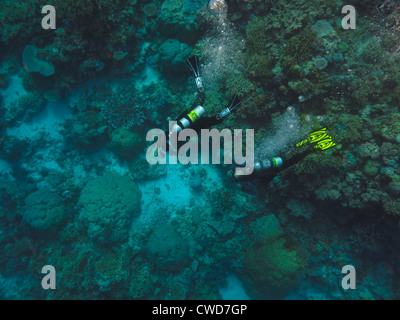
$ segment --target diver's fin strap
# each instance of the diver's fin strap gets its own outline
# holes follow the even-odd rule
[[[308,141],[312,144],[322,140],[330,136],[327,134],[326,133],[326,128],[323,128],[318,130],[314,132],[313,132],[308,135]]]
[[[336,145],[337,144],[333,141],[331,136],[326,133],[326,128],[323,128],[309,134],[307,138],[296,144],[296,147],[299,147],[308,143],[313,144],[314,144],[313,148],[318,149],[325,150],[332,147]]]
[[[308,141],[308,139],[303,139],[305,140],[300,141],[302,142],[296,143],[296,147],[299,147],[307,143]]]
[[[318,149],[325,150],[330,148],[336,145],[336,143],[331,140],[333,139],[329,136],[327,139],[317,142],[313,147],[314,149]]]

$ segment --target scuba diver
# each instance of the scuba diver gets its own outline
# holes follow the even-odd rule
[[[241,102],[235,94],[230,101],[229,105],[220,112],[215,115],[208,117],[203,117],[206,112],[203,106],[205,101],[204,87],[200,71],[200,64],[197,56],[195,56],[186,59],[187,64],[194,75],[197,89],[197,97],[191,108],[180,115],[177,119],[177,123],[175,127],[178,133],[184,129],[191,128],[197,131],[202,129],[206,129],[218,124],[235,109],[240,106]]]
[[[278,156],[265,159],[255,160],[254,165],[254,172],[250,175],[241,175],[239,176],[234,174],[234,170],[238,165],[234,162],[231,167],[231,174],[233,179],[241,184],[242,188],[249,193],[253,194],[257,194],[261,191],[263,186],[266,187],[277,175],[281,171],[285,170],[301,161],[308,155],[313,152],[318,151],[322,152],[335,146],[336,144],[328,133],[326,128],[322,128],[309,134],[306,138],[295,145],[297,149],[292,156],[286,158],[282,156]],[[242,168],[245,165],[241,165]]]
[[[222,110],[216,114],[208,117],[204,116],[207,113],[204,107],[205,97],[204,86],[202,80],[200,66],[198,57],[196,55],[186,59],[189,69],[193,72],[197,90],[197,97],[190,109],[183,112],[176,120],[169,130],[165,131],[166,143],[166,150],[160,150],[165,155],[172,146],[174,151],[178,147],[172,145],[170,138],[173,134],[179,134],[182,130],[190,128],[197,132],[203,129],[208,129],[218,124],[222,123],[224,119],[241,105],[241,101],[236,94],[232,97],[228,105]]]
[[[326,128],[322,128],[309,134],[305,139],[296,144],[297,148],[301,149],[292,156],[288,158],[282,156],[278,156],[267,159],[259,159],[254,162],[254,169],[252,173],[248,175],[234,175],[235,168],[240,167],[244,168],[246,164],[241,160],[242,166],[234,162],[231,167],[231,173],[234,180],[240,182],[244,188],[250,190],[261,184],[266,186],[279,172],[288,168],[304,159],[307,155],[315,150],[326,150],[335,146],[336,144],[328,133]],[[214,115],[205,117],[206,111],[204,107],[205,98],[204,87],[200,71],[200,66],[198,56],[194,56],[186,59],[187,64],[194,75],[197,91],[197,97],[191,108],[182,113],[164,135],[166,141],[165,146],[165,150],[157,148],[155,151],[155,156],[159,152],[165,155],[170,150],[177,151],[177,146],[172,143],[170,138],[174,134],[179,134],[183,129],[191,128],[197,132],[203,129],[207,129],[223,122],[224,119],[241,105],[241,103],[236,94],[232,97],[228,105],[221,111]]]

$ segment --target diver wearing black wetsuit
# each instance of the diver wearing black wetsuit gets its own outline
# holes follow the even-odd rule
[[[296,164],[304,159],[308,155],[316,150],[325,150],[335,146],[336,144],[332,139],[332,138],[327,132],[326,128],[322,128],[311,133],[303,140],[296,144],[296,147],[303,148],[288,158],[284,157],[273,157],[268,159],[264,159],[260,161],[255,161],[253,174],[247,175],[241,175],[239,176],[232,174],[233,178],[243,184],[243,187],[252,193],[258,193],[256,186],[267,186],[279,172],[284,170]],[[239,165],[233,164],[232,169],[234,170]]]
[[[197,90],[197,97],[190,110],[185,111],[177,118],[176,123],[166,132],[167,140],[169,140],[170,135],[175,133],[177,134],[184,129],[191,128],[197,132],[203,129],[207,129],[221,123],[225,117],[229,115],[233,110],[240,106],[241,102],[238,98],[236,94],[234,96],[227,107],[217,114],[212,116],[205,117],[204,115],[206,111],[204,107],[205,97],[204,88],[200,72],[200,67],[197,55],[191,58],[185,59],[189,67],[194,73]],[[169,145],[167,142],[167,149]]]

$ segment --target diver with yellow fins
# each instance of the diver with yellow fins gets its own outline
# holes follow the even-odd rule
[[[252,174],[247,176],[243,175],[239,176],[234,174],[234,170],[238,165],[234,163],[231,168],[232,170],[232,176],[234,180],[242,183],[244,189],[250,191],[253,189],[254,183],[267,184],[281,171],[286,169],[299,162],[312,152],[317,151],[324,151],[336,146],[336,144],[326,128],[321,128],[311,133],[304,139],[294,146],[300,150],[294,154],[294,155],[288,158],[281,156],[274,157],[267,159],[255,160],[254,165],[254,170]]]
[[[174,134],[178,134],[183,130],[189,128],[199,131],[202,129],[207,129],[223,122],[224,118],[230,114],[239,107],[241,103],[236,94],[232,97],[228,105],[221,111],[215,115],[205,117],[206,111],[204,107],[205,97],[203,81],[201,76],[199,60],[197,56],[185,59],[194,76],[197,90],[197,97],[191,108],[180,115],[164,136],[167,138],[166,150],[160,149],[160,152],[166,154],[170,149],[176,151],[177,147],[172,144],[170,137]],[[324,151],[337,145],[324,127],[311,133],[303,140],[296,144],[297,148],[304,149],[288,159],[282,156],[278,156],[267,159],[262,159],[254,162],[254,169],[252,174],[238,176],[234,175],[235,169],[240,166],[234,163],[231,165],[232,176],[235,180],[245,183],[250,180],[253,184],[258,181],[264,184],[268,184],[277,174],[278,172],[288,168],[304,159],[309,153],[315,150]],[[244,164],[239,167],[244,167]]]

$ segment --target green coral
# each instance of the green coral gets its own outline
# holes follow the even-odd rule
[[[95,253],[90,247],[83,245],[63,253],[62,250],[51,250],[51,258],[48,254],[42,257],[43,261],[41,265],[43,265],[49,262],[57,268],[57,290],[52,290],[52,297],[58,299],[83,299],[88,296],[89,293],[95,297],[99,294],[97,289],[93,277]],[[34,270],[37,272],[38,268]]]
[[[79,218],[88,227],[88,234],[91,239],[100,243],[108,245],[113,243],[126,241],[128,237],[129,225],[132,218],[140,214],[140,208],[141,192],[136,183],[126,176],[121,176],[114,172],[110,172],[102,176],[90,180],[82,190],[79,200],[79,204],[81,208]]]
[[[139,261],[134,261],[131,276],[128,287],[128,296],[133,299],[144,299],[149,297],[152,293],[154,277],[151,273],[151,266],[146,263],[142,263]]]
[[[375,159],[379,158],[380,154],[380,151],[379,146],[372,142],[366,142],[362,144],[361,143],[360,148],[359,155],[361,158],[370,159]]]
[[[33,116],[41,111],[45,105],[43,100],[38,93],[28,93],[23,95],[6,106],[6,112],[3,119],[6,123],[10,123],[18,119],[23,119],[27,121],[31,120]]]
[[[294,74],[297,72],[298,65],[307,61],[311,58],[311,48],[312,44],[315,39],[315,33],[309,29],[305,29],[299,34],[295,36],[291,37],[287,45],[283,47],[282,51],[283,57],[283,67],[291,73]]]
[[[159,178],[167,174],[167,166],[162,164],[155,164],[153,165],[149,164],[145,157],[139,157],[133,161],[129,167],[130,174],[135,181],[144,180],[149,180]]]
[[[298,29],[303,27],[303,23],[306,19],[308,17],[306,12],[305,12],[299,8],[297,8],[290,3],[285,3],[283,4],[281,0],[278,5],[275,5],[270,14],[267,15],[266,20],[267,21],[266,28],[267,30],[276,29],[285,30],[286,33],[290,33]],[[287,5],[292,8],[289,9]]]
[[[263,81],[263,82],[267,82],[272,75],[272,68],[273,64],[271,59],[269,55],[265,53],[266,54],[259,54],[257,53],[252,55],[247,59],[248,71],[249,69],[251,73],[254,73],[254,77],[255,77]]]
[[[294,90],[297,94],[304,95],[308,98],[311,98],[318,95],[326,93],[331,84],[329,75],[325,72],[320,71],[315,68],[312,68],[308,75],[304,78],[300,80],[294,81],[290,81],[288,84],[290,88]]]
[[[283,235],[283,231],[280,225],[279,220],[272,214],[270,214],[265,216],[258,219],[250,224],[249,231],[250,229],[251,238],[255,243],[262,244],[266,244],[282,236]]]
[[[400,101],[400,84],[399,84],[394,88],[392,96],[394,101],[398,103],[399,105]]]
[[[395,142],[400,132],[400,114],[396,112],[391,112],[380,117],[374,121],[374,127],[370,130],[386,141]]]
[[[111,142],[111,147],[113,151],[120,159],[124,160],[128,160],[132,159],[138,155],[143,149],[145,145],[145,141],[142,135],[138,133],[130,131],[121,127],[112,132],[110,136]]]
[[[377,175],[379,173],[379,169],[376,165],[375,163],[370,160],[367,160],[363,168],[363,172],[367,175],[372,177]]]
[[[23,62],[29,72],[37,72],[46,77],[53,75],[55,73],[55,69],[53,65],[47,61],[41,59],[37,57],[37,48],[31,45],[27,45],[29,46],[26,46],[23,52]]]
[[[250,20],[246,28],[246,40],[248,45],[252,51],[256,52],[265,51],[267,48],[268,43],[268,39],[266,33],[266,23],[264,17],[255,17],[251,20]]]
[[[3,0],[2,3],[2,7],[0,11],[0,31],[1,41],[8,42],[21,35],[27,36],[31,30],[31,26],[36,23],[40,24],[40,19],[37,18],[37,12],[40,12],[40,5],[39,1],[35,0],[17,1],[7,1]]]
[[[158,19],[159,29],[165,36],[176,38],[188,42],[195,42],[195,36],[199,29],[199,23],[202,19],[201,13],[206,4],[206,0],[198,1],[199,4],[193,3],[193,5],[197,7],[196,10],[193,10],[192,2],[184,0],[166,0],[163,1]]]
[[[362,122],[359,116],[348,114],[342,114],[335,120],[337,129],[333,138],[338,138],[335,140],[345,145],[347,145],[352,143],[357,142],[361,139],[362,126]]]
[[[266,216],[257,220],[253,225],[258,228],[253,230],[253,234],[261,233],[261,235],[257,235],[252,246],[247,249],[245,255],[243,263],[244,269],[243,283],[249,295],[256,299],[281,299],[285,297],[296,284],[300,275],[301,275],[307,265],[307,261],[304,255],[294,242],[288,240],[284,235],[276,218],[272,216]]]
[[[107,141],[109,137],[107,135],[108,129],[107,124],[101,114],[92,110],[90,110],[79,114],[77,121],[69,122],[65,123],[65,128],[68,133],[73,141],[81,152],[91,152],[100,149],[104,146]]]
[[[146,246],[148,252],[152,255],[159,258],[157,261],[160,266],[169,271],[175,272],[181,270],[188,263],[189,247],[187,241],[180,236],[171,224],[159,224],[161,225],[156,225],[149,237]]]
[[[384,210],[387,214],[394,215],[400,215],[400,200],[390,198],[383,201],[383,206]]]
[[[252,83],[248,78],[244,76],[242,72],[235,70],[229,77],[226,81],[225,85],[226,89],[226,92],[228,97],[232,97],[234,94],[238,94],[239,97],[244,97],[249,96],[250,92],[254,90],[254,87]]]
[[[129,16],[129,11],[126,9],[131,6],[130,1],[124,0],[118,0],[114,1],[106,0],[80,0],[69,2],[61,0],[49,0],[47,4],[52,5],[57,9],[57,14],[68,20],[75,28],[74,32],[80,35],[80,37],[86,39],[91,38],[91,41],[109,41],[117,32],[125,27],[124,23],[121,23],[124,14]],[[127,34],[124,37],[126,41]]]
[[[160,55],[161,60],[173,64],[171,65],[175,65],[183,63],[185,59],[184,58],[190,55],[192,49],[186,44],[179,41],[175,39],[169,39],[162,43],[159,49]]]
[[[302,161],[298,163],[289,169],[292,172],[297,175],[312,174],[317,174],[315,173],[321,174],[321,172],[335,172],[340,170],[343,166],[343,162],[341,158],[334,155],[330,155],[326,153],[318,152],[313,152],[305,157]]]
[[[23,213],[23,217],[24,221],[34,228],[39,231],[41,236],[52,235],[57,233],[63,225],[67,218],[69,212],[61,196],[47,188],[43,188],[28,195],[25,200],[25,209]]]
[[[99,287],[100,291],[112,291],[109,293],[118,298],[123,298],[122,293],[127,291],[127,284],[130,274],[133,257],[132,250],[128,246],[114,252],[107,252],[100,257],[96,262],[94,267],[95,273],[94,280]]]
[[[150,4],[146,4],[143,8],[143,11],[147,17],[153,17],[157,15],[159,10],[156,5],[156,3],[148,3]]]

